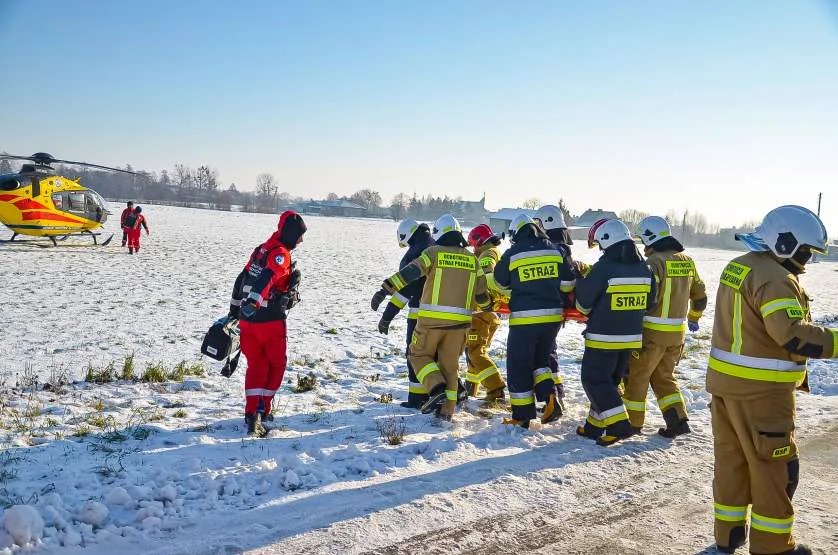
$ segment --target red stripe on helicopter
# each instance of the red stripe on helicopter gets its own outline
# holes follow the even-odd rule
[[[23,198],[13,203],[19,210],[31,210],[48,209],[45,205],[27,198]]]
[[[34,211],[22,213],[22,217],[23,221],[39,220],[39,219],[74,223],[81,224],[85,222],[79,220],[50,212]]]
[[[2,194],[4,195],[0,195],[0,201],[10,201],[21,198],[22,197],[14,196],[16,195]]]

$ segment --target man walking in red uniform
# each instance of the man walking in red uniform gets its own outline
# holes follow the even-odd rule
[[[124,224],[127,234],[129,254],[139,253],[140,247],[140,238],[142,227],[146,232],[146,236],[150,233],[145,216],[143,215],[141,206],[136,206],[133,213],[126,215]]]
[[[128,215],[134,213],[134,205],[133,201],[127,201],[127,207],[122,211],[120,219],[120,225],[123,231],[122,242],[122,247],[126,247],[128,236],[128,228],[126,225],[126,219]]]
[[[287,313],[299,300],[297,289],[300,279],[300,272],[294,268],[291,258],[291,251],[303,241],[306,226],[301,216],[294,211],[286,211],[281,215],[276,232],[265,242],[254,250],[247,264],[236,280],[231,301],[230,316],[240,318],[240,331],[241,349],[247,360],[248,366],[245,377],[245,420],[248,435],[260,438],[268,432],[263,423],[274,419],[271,413],[273,399],[282,382],[286,367]]]

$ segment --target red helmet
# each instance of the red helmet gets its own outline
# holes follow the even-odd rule
[[[589,248],[593,248],[597,243],[596,236],[596,232],[599,227],[609,220],[606,218],[601,218],[594,223],[589,229],[588,235],[587,242]]]
[[[481,224],[471,230],[468,236],[468,242],[471,247],[481,247],[486,241],[495,236],[490,227],[486,224]]]

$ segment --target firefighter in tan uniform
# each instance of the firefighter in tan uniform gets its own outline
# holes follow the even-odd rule
[[[792,534],[794,519],[792,499],[799,477],[798,453],[794,438],[795,418],[795,388],[807,391],[806,359],[811,358],[835,358],[838,330],[812,325],[807,297],[798,280],[813,252],[826,252],[827,232],[818,217],[805,207],[783,206],[769,212],[754,233],[736,236],[752,251],[731,261],[722,272],[716,302],[714,327],[707,375],[707,391],[712,394],[711,408],[715,461],[713,486],[716,542],[720,551],[731,554],[749,538],[751,554],[810,555],[811,550],[795,543]]]
[[[655,307],[645,313],[643,325],[643,348],[633,352],[629,362],[629,374],[625,382],[624,401],[634,433],[640,433],[645,419],[647,390],[651,384],[666,425],[657,432],[669,438],[690,432],[685,404],[673,371],[681,358],[687,325],[691,331],[698,331],[698,321],[707,305],[705,287],[696,270],[694,261],[683,253],[684,247],[672,236],[669,224],[662,217],[650,216],[639,222],[637,233],[646,248],[645,254],[657,286]]]
[[[459,358],[465,346],[467,332],[471,325],[474,306],[484,309],[490,306],[485,277],[475,256],[469,251],[458,221],[452,215],[443,215],[434,224],[432,235],[436,244],[426,249],[418,258],[385,281],[382,286],[388,293],[393,294],[423,276],[426,278],[409,355],[410,361],[420,382],[429,393],[429,399],[421,408],[423,413],[437,412],[437,416],[445,420],[451,420],[457,402],[459,377]]]
[[[469,396],[476,397],[481,384],[486,391],[485,401],[490,402],[504,399],[506,385],[495,363],[487,353],[495,333],[500,325],[500,318],[490,309],[482,311],[475,311],[467,337],[466,354],[468,369],[466,376],[466,388]],[[487,277],[487,286],[495,266],[500,258],[498,247],[500,240],[485,223],[470,230],[468,242],[478,260],[479,266]],[[490,296],[493,288],[489,288]]]

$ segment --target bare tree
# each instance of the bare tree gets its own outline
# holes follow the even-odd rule
[[[328,201],[335,201],[340,199],[340,198],[336,193],[332,192],[329,192],[326,199]]]
[[[526,199],[522,204],[520,208],[536,210],[542,206],[543,204],[540,199],[534,197]]]
[[[625,209],[619,213],[619,217],[632,231],[636,228],[640,221],[647,217],[649,214],[645,212],[634,209]]]
[[[259,202],[260,206],[274,210],[276,209],[276,198],[278,191],[278,186],[274,177],[271,173],[262,173],[257,176],[256,193],[260,200]]]
[[[193,177],[191,168],[182,164],[175,164],[174,171],[174,180],[176,185],[178,186],[180,199],[182,199],[187,191],[193,187]]]
[[[212,169],[205,165],[201,165],[195,172],[194,177],[195,186],[198,191],[205,191],[209,193],[212,193],[216,191],[218,187],[218,170]]]
[[[382,201],[381,196],[378,192],[365,188],[353,194],[350,198],[351,201],[362,206],[370,210],[376,209],[380,206]]]
[[[404,218],[410,203],[410,200],[407,195],[403,193],[400,193],[393,197],[390,206],[390,211],[391,217],[395,220],[400,220]]]

